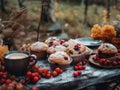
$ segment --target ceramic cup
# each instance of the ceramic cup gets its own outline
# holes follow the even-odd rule
[[[5,67],[6,71],[10,72],[9,73],[17,76],[21,76],[25,75],[26,71],[32,68],[32,66],[36,64],[37,60],[35,55],[30,55],[29,53],[22,51],[11,51],[7,52],[4,56],[5,63]],[[30,62],[30,58],[33,57],[34,58],[33,62]]]

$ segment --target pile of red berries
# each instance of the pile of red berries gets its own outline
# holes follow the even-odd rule
[[[59,68],[57,68],[52,72],[52,76],[55,77],[64,72],[63,71],[63,70],[58,67]]]
[[[120,65],[120,56],[116,56],[116,59],[115,60],[111,60],[103,58],[99,58],[99,56],[97,55],[93,57],[93,59],[95,62],[101,64],[99,65],[108,66],[113,66]]]
[[[73,76],[76,77],[81,75],[82,74],[81,70],[83,70],[87,67],[85,66],[87,62],[86,60],[82,61],[81,63],[77,63],[73,68],[74,68],[75,72],[73,72]]]
[[[4,83],[4,85],[3,83],[1,87],[2,89],[3,90],[24,90],[24,86],[22,84],[15,81],[13,81],[8,84]]]
[[[64,71],[58,67],[54,69],[56,70],[52,71],[51,71],[47,68],[41,68],[37,65],[35,65],[32,69],[32,70],[27,72],[25,78],[22,82],[23,84],[30,83],[36,83],[42,78],[46,78],[47,79],[51,78],[51,76],[55,77],[62,73]]]
[[[22,81],[23,85],[24,84],[28,82],[30,82],[34,83],[39,82],[37,81],[41,79],[41,78],[40,74],[38,72],[34,72],[28,71],[26,74],[25,80]]]
[[[20,83],[19,84],[20,79],[13,75],[9,75],[5,70],[4,66],[2,66],[4,65],[0,66],[0,79],[1,89],[4,90],[24,90],[24,86]]]

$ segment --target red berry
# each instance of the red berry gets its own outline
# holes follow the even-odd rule
[[[51,76],[51,74],[49,72],[47,75],[46,73],[46,78],[48,78],[48,80]]]
[[[108,65],[108,63],[106,59],[104,62],[103,60],[103,65],[106,65],[104,66]]]
[[[34,60],[34,58],[32,57],[30,57],[30,61],[33,62]]]
[[[6,79],[2,78],[0,81],[1,84],[2,82],[2,84],[6,82]]]
[[[5,66],[2,65],[1,67],[1,71],[5,71]]]
[[[82,66],[78,66],[78,70],[82,70],[83,69]]]
[[[1,77],[6,78],[7,78],[7,75],[5,74]]]
[[[31,68],[35,71],[39,70],[37,69],[40,68],[40,66],[36,64]]]
[[[118,64],[115,60],[114,62],[113,60],[112,65],[116,66]]]
[[[62,68],[59,73],[59,74],[63,73],[63,72]]]
[[[74,70],[78,70],[79,68],[79,66],[74,66]]]
[[[83,73],[80,71],[78,71],[78,75],[81,75]]]
[[[6,82],[6,84],[12,83],[13,82],[9,79],[7,79]]]
[[[44,68],[43,70],[42,68],[42,73],[46,74],[50,71],[49,70],[48,68]]]
[[[97,60],[97,57],[95,56],[91,58],[95,61]]]
[[[37,71],[40,75],[42,72],[41,67],[40,69],[39,67]]]
[[[80,62],[75,65],[80,66]]]
[[[120,53],[120,49],[118,49],[118,53]]]
[[[41,75],[39,75],[38,78],[41,79]]]
[[[59,67],[54,70],[58,73],[59,73],[61,69]]]
[[[6,72],[2,73],[5,75],[8,75],[8,73]]]
[[[3,74],[3,72],[0,72],[0,76],[4,75]]]
[[[118,65],[120,65],[120,61],[118,61]]]
[[[73,76],[76,77],[79,75],[77,71],[73,73]]]
[[[25,81],[29,81],[30,79],[31,78],[27,77],[26,76]]]
[[[40,90],[35,86],[34,86],[30,89],[33,90]]]
[[[87,66],[81,66],[81,67],[83,71],[86,67]]]
[[[103,63],[102,60],[99,60],[99,62],[102,66]]]
[[[39,76],[39,73],[37,72],[35,72],[35,76]]]
[[[32,75],[32,74],[29,70],[26,74],[27,77],[31,77]]]
[[[110,64],[110,60],[106,60],[107,64]]]
[[[35,77],[37,75],[34,73],[32,73],[32,77]]]
[[[87,61],[82,61],[82,65],[86,65]]]
[[[64,40],[60,40],[60,44],[63,44],[65,41]]]
[[[23,79],[21,83],[24,84],[27,82],[24,80]]]
[[[52,74],[53,77],[57,76],[59,74],[55,71],[53,71]]]
[[[33,79],[34,84],[35,83],[38,82],[39,79],[36,75]]]
[[[104,65],[105,59],[100,59],[100,61],[99,61],[101,65]]]

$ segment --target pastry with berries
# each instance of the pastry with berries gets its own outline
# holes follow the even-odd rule
[[[62,51],[57,51],[59,52],[56,52],[52,54],[48,57],[48,60],[50,64],[52,70],[53,70],[57,67],[61,68],[62,70],[66,70],[70,65],[72,61],[72,60],[68,54],[66,52]]]
[[[50,54],[52,54],[59,51],[65,51],[65,53],[67,48],[65,46],[61,45],[56,45],[58,46],[52,46],[47,49],[47,53]]]
[[[94,61],[91,61],[98,65],[100,66],[109,67],[116,67],[120,66],[120,57],[119,50],[117,50],[117,48],[112,44],[108,43],[105,43],[101,44],[98,48],[98,53],[97,54],[92,56],[93,57],[89,59]]]
[[[59,45],[60,45],[60,40],[56,37],[49,37],[49,38],[45,40],[45,43],[50,47],[54,45],[54,46]]]
[[[62,44],[63,46],[68,47],[72,45],[74,45],[78,43],[80,43],[74,39],[71,39],[67,41]]]
[[[77,43],[73,45],[69,45],[67,48],[67,54],[68,52],[73,60],[73,63],[77,63],[85,59],[86,55],[86,46],[82,44],[78,43]]]
[[[117,48],[112,44],[108,43],[105,43],[101,44],[98,48],[98,54],[99,58],[109,58],[114,57],[117,53]]]
[[[47,56],[47,52],[46,52],[48,48],[48,45],[43,42],[38,42],[40,41],[34,43],[32,44],[31,44],[30,48],[30,52],[31,54],[35,54],[36,55],[38,59],[45,59]]]

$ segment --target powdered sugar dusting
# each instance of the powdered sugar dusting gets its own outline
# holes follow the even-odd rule
[[[38,42],[40,41],[33,43],[30,47],[31,50],[38,51],[42,51],[40,50],[44,51],[47,50],[48,46],[48,45],[42,42]]]
[[[62,51],[57,51],[59,52],[55,52],[55,53],[50,55],[49,58],[50,61],[55,63],[62,64],[70,63],[71,61],[70,57],[66,52]],[[65,58],[66,56],[68,60],[65,60]]]
[[[117,48],[113,45],[109,43],[104,43],[102,44],[100,45],[102,46],[99,46],[98,50],[102,51],[104,53],[117,53]]]

